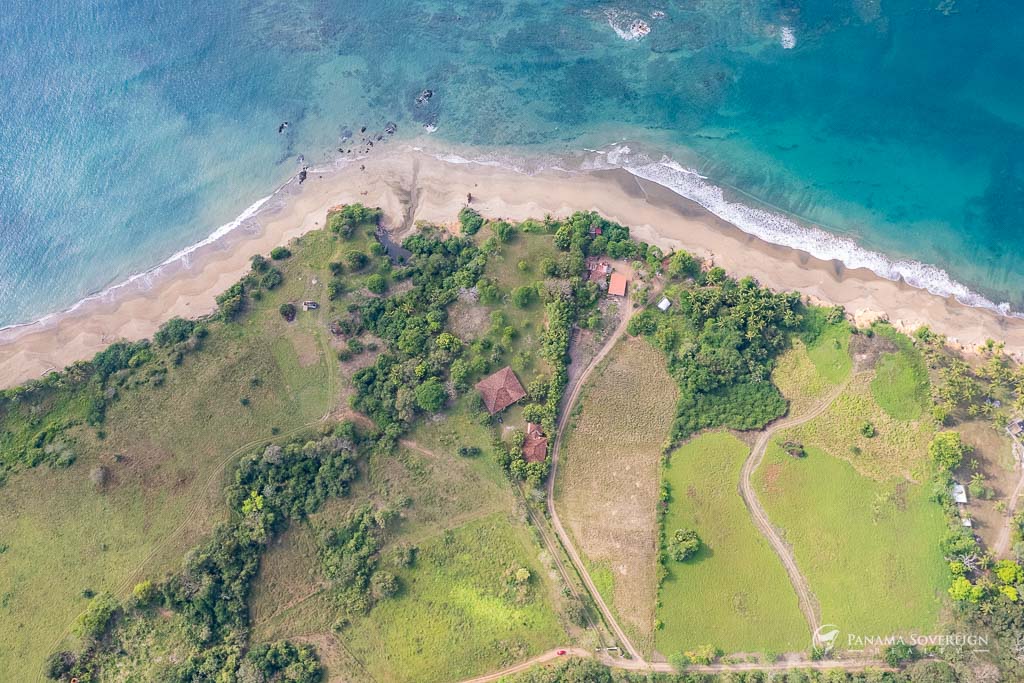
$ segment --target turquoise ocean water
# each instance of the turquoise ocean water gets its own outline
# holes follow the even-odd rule
[[[472,146],[482,156],[504,153],[551,158],[599,146],[603,165],[618,165],[674,188],[754,233],[977,303],[1002,302],[1024,310],[1024,42],[1024,9],[1008,1],[916,0],[617,2],[323,0],[151,1],[7,0],[0,22],[0,326],[32,320],[153,266],[227,224],[297,171],[300,155],[313,162],[330,159],[348,134],[396,122],[399,138],[423,135],[427,126],[436,140]],[[419,106],[415,97],[426,88],[434,95]]]

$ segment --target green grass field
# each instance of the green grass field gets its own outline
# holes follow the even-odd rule
[[[793,341],[793,346],[779,357],[771,378],[783,395],[790,402],[789,415],[798,415],[809,408],[829,390],[848,378],[852,368],[852,360],[849,352],[850,330],[848,325],[841,323],[827,326],[809,345],[797,337]]]
[[[67,470],[42,466],[12,474],[0,491],[0,506],[13,514],[0,515],[0,542],[9,548],[0,558],[0,673],[0,680],[16,680],[27,670],[36,671],[87,601],[82,592],[110,590],[123,598],[137,581],[179,568],[183,557],[226,513],[222,493],[224,478],[230,474],[240,447],[274,439],[273,428],[282,436],[320,419],[332,409],[336,400],[337,362],[327,348],[326,321],[310,311],[288,325],[276,310],[282,301],[300,297],[321,298],[325,278],[315,268],[344,249],[326,233],[312,233],[294,257],[278,264],[286,281],[253,305],[237,324],[212,324],[202,350],[187,355],[181,365],[170,369],[162,386],[147,385],[118,391],[120,398],[109,407],[100,440],[95,429],[76,426],[68,432],[78,459]],[[98,488],[90,479],[90,471],[102,465],[108,472],[107,483]]]
[[[399,573],[404,589],[399,597],[379,605],[367,618],[357,621],[341,635],[348,647],[377,680],[429,682],[457,680],[507,666],[564,642],[565,634],[547,600],[548,584],[535,557],[537,550],[525,527],[511,525],[506,517],[497,515],[466,525],[422,545],[415,567]],[[519,568],[526,568],[532,576],[523,586],[516,585],[512,574]]]
[[[882,409],[874,396],[872,374],[865,371],[854,376],[845,390],[822,415],[809,422],[786,431],[784,436],[808,447],[815,447],[848,461],[862,474],[882,480],[892,477],[909,477],[914,478],[926,476],[928,444],[934,432],[931,422],[924,419],[909,421],[896,419]],[[861,429],[865,423],[870,423],[876,433],[871,437],[865,436]]]
[[[848,463],[830,456],[816,448],[808,448],[806,458],[791,458],[773,443],[754,478],[759,497],[774,524],[781,529],[820,604],[822,621],[838,625],[843,634],[884,635],[895,633],[928,633],[936,625],[947,580],[947,569],[937,544],[947,526],[940,507],[929,499],[927,488],[896,477],[879,482],[861,475]]]
[[[704,544],[695,556],[682,563],[668,560],[668,575],[662,587],[657,615],[665,627],[656,633],[656,647],[664,656],[708,644],[728,652],[782,652],[807,650],[811,637],[798,605],[797,597],[780,562],[752,522],[737,489],[741,467],[750,450],[740,441],[727,433],[707,433],[689,441],[674,452],[664,474],[672,495],[665,521],[667,534],[679,528],[695,529]]]
[[[927,370],[919,351],[915,349],[910,339],[883,325],[875,325],[878,334],[892,341],[897,347],[898,351],[882,354],[876,367],[876,375],[871,387],[873,395],[881,408],[890,416],[899,420],[915,420],[921,416],[928,404],[928,390],[929,382]]]

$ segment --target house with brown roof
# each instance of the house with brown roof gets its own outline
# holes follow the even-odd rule
[[[543,462],[547,457],[548,438],[544,435],[540,425],[533,423],[527,423],[527,428],[526,437],[523,447],[523,457],[528,462]]]
[[[628,281],[625,275],[619,272],[613,272],[610,277],[608,289],[608,294],[616,296],[625,296]]]
[[[488,412],[493,415],[501,411],[526,396],[526,392],[510,367],[507,366],[482,380],[475,385],[481,396]]]

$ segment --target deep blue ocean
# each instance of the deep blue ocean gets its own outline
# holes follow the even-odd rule
[[[434,140],[541,156],[573,152],[623,140],[634,141],[621,164],[690,194],[751,230],[774,231],[783,240],[946,291],[956,288],[928,263],[992,300],[1024,310],[1024,7],[1008,1],[910,0],[620,2],[348,0],[127,1],[6,0],[0,23],[0,326],[34,319],[154,265],[230,221],[298,170],[300,154],[312,162],[331,158],[347,132],[397,122],[400,138],[433,132]],[[889,256],[889,261],[817,232],[803,235],[772,212],[783,212]],[[426,88],[434,97],[418,107],[414,98]]]

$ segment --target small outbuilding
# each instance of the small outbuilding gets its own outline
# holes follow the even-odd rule
[[[663,297],[657,305],[658,309],[664,312],[668,310],[671,305],[671,301],[667,297]]]
[[[962,518],[961,521],[962,526],[965,527],[969,528],[973,527],[972,519],[968,518]]]
[[[308,300],[302,302],[302,306],[304,311],[315,310],[319,308],[319,304],[316,301]]]
[[[968,502],[966,489],[964,485],[957,483],[955,483],[952,488],[952,496],[955,502],[959,504],[965,504]]]
[[[548,439],[544,434],[540,426],[534,423],[527,423],[526,437],[523,447],[523,457],[528,462],[543,462],[547,457]]]
[[[616,296],[625,296],[627,287],[628,281],[625,275],[619,272],[613,272],[610,277],[608,289],[608,294]]]
[[[486,410],[492,415],[496,414],[526,396],[526,392],[510,367],[507,366],[482,380],[475,385],[483,400]]]

